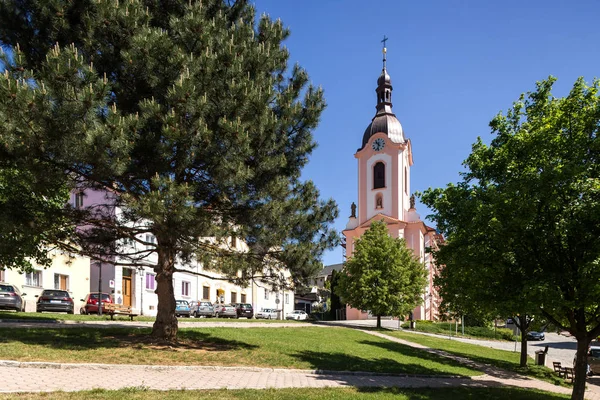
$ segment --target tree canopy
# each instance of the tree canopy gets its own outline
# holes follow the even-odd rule
[[[80,209],[66,207],[63,212],[75,225],[84,226],[60,244],[63,248],[118,265],[150,265],[157,273],[158,314],[152,335],[169,340],[176,338],[177,327],[172,279],[177,263],[197,259],[242,285],[257,277],[281,286],[286,281],[276,268],[287,267],[296,281],[304,280],[319,268],[322,252],[338,243],[338,235],[329,227],[338,212],[334,200],[322,201],[314,184],[299,177],[315,145],[311,132],[317,125],[325,103],[322,90],[309,84],[308,74],[298,65],[288,68],[289,51],[282,44],[290,32],[281,22],[262,15],[257,22],[254,7],[246,1],[161,1],[151,0],[74,2],[66,0],[46,2],[15,0],[0,3],[0,43],[11,50],[2,57],[6,71],[0,82],[0,112],[6,123],[0,128],[3,156],[30,172],[34,165],[46,165],[54,180],[71,189],[106,192],[106,203]],[[243,252],[230,245],[233,236],[248,246]],[[149,255],[157,254],[158,264],[147,263]],[[156,236],[156,243],[145,240],[146,233]],[[137,251],[123,243],[138,243]]]
[[[463,275],[473,277],[475,284],[486,281],[489,294],[477,290],[468,292],[473,298],[458,299],[464,304],[472,301],[478,304],[501,302],[502,306],[517,311],[520,303],[528,310],[535,305],[538,312],[558,326],[570,332],[577,340],[577,358],[573,399],[583,399],[588,345],[600,332],[600,148],[600,109],[599,80],[594,80],[590,86],[581,78],[576,81],[567,97],[556,98],[551,93],[555,77],[537,83],[536,91],[522,95],[505,114],[498,114],[490,123],[494,137],[489,146],[478,140],[465,164],[467,169],[460,184],[427,191],[423,201],[433,208],[438,227],[447,237],[449,245],[438,252],[439,261],[448,263],[440,281],[444,295],[458,291],[450,277]]]
[[[385,222],[378,221],[372,223],[369,229],[356,241],[354,251],[351,258],[346,262],[343,270],[338,276],[339,281],[335,289],[342,301],[357,309],[370,310],[372,314],[377,316],[377,326],[381,328],[381,316],[390,315],[399,317],[408,315],[413,309],[423,301],[422,297],[424,288],[426,284],[426,271],[423,264],[418,260],[411,249],[407,248],[404,239],[392,238],[389,234]]]

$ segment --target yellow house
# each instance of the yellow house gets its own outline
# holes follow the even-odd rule
[[[75,308],[74,309],[75,313],[79,312],[81,301],[89,291],[90,287],[90,262],[89,258],[81,257],[73,257],[71,258],[56,251],[51,251],[52,262],[51,266],[45,269],[34,265],[34,271],[27,273],[21,273],[16,270],[12,270],[8,269],[0,271],[0,281],[13,284],[18,287],[21,292],[27,294],[24,296],[25,304],[25,310],[28,312],[36,312],[36,296],[41,294],[44,289],[56,289],[67,290],[70,294],[74,301]]]

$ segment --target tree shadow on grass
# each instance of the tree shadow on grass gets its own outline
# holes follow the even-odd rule
[[[360,344],[377,346],[413,359],[426,361],[430,366],[417,362],[402,362],[389,357],[381,358],[366,358],[346,353],[321,352],[306,350],[292,355],[300,360],[308,363],[314,368],[324,370],[349,371],[364,371],[378,373],[407,374],[414,375],[454,375],[469,376],[463,373],[450,371],[454,368],[469,368],[454,360],[447,358],[418,349],[392,342],[386,343],[371,341],[361,341]]]
[[[564,395],[553,393],[522,389],[511,387],[504,387],[496,385],[489,385],[492,387],[466,387],[420,388],[374,387],[360,387],[356,390],[361,393],[383,396],[398,396],[402,395],[409,400],[442,400],[465,399],[503,400],[507,399],[516,400],[560,400],[568,398]]]
[[[187,350],[224,351],[240,349],[254,349],[260,347],[242,341],[228,340],[197,331],[179,331],[177,342],[166,342],[158,340],[150,336],[150,329],[144,328],[109,328],[96,330],[87,328],[74,328],[54,329],[31,328],[27,329],[0,329],[0,343],[18,342],[29,345],[39,345],[49,347],[53,349],[74,350],[88,350],[101,348],[112,349],[127,348],[161,350]]]

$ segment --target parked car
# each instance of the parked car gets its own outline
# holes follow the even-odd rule
[[[531,331],[527,333],[527,340],[531,340],[532,341],[536,340],[543,341],[545,340],[545,335],[543,332]]]
[[[23,297],[26,293],[21,294],[19,290],[15,285],[4,283],[0,283],[0,309],[13,309],[18,312],[18,311],[25,312],[25,303]]]
[[[191,314],[191,310],[189,304],[186,300],[176,300],[176,306],[175,313],[177,317],[181,317],[181,316],[189,318]]]
[[[44,311],[65,312],[69,314],[74,314],[74,304],[73,300],[67,291],[63,290],[43,290],[41,295],[37,296],[36,310],[39,314]]]
[[[236,303],[235,305],[237,318],[244,317],[251,319],[254,317],[254,313],[252,305],[247,303]]]
[[[259,318],[266,319],[277,319],[278,315],[277,311],[273,309],[262,309],[261,311],[257,312],[256,317],[258,320]]]
[[[588,369],[587,374],[590,376],[596,374],[600,374],[600,346],[590,346],[588,353]],[[575,368],[576,360],[576,354],[573,360],[573,368]]]
[[[98,313],[98,304],[101,294],[101,299],[102,303],[113,303],[112,298],[110,294],[104,293],[100,293],[96,292],[94,293],[90,293],[86,295],[85,299],[81,299],[83,304],[80,310],[80,314],[85,314]]]
[[[301,310],[294,310],[294,311],[288,314],[287,313],[286,319],[293,320],[305,320],[308,318],[308,314],[305,311]]]
[[[209,317],[215,317],[215,311],[214,307],[211,302],[205,301],[193,301],[190,306],[191,310],[190,311],[194,317],[198,318],[202,316]]]
[[[233,305],[229,304],[215,304],[214,309],[215,309],[216,317],[221,318],[236,318],[237,316],[236,308]]]

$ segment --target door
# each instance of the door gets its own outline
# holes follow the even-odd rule
[[[122,285],[123,301],[123,305],[126,306],[130,306],[132,305],[131,296],[131,276],[123,276]]]

